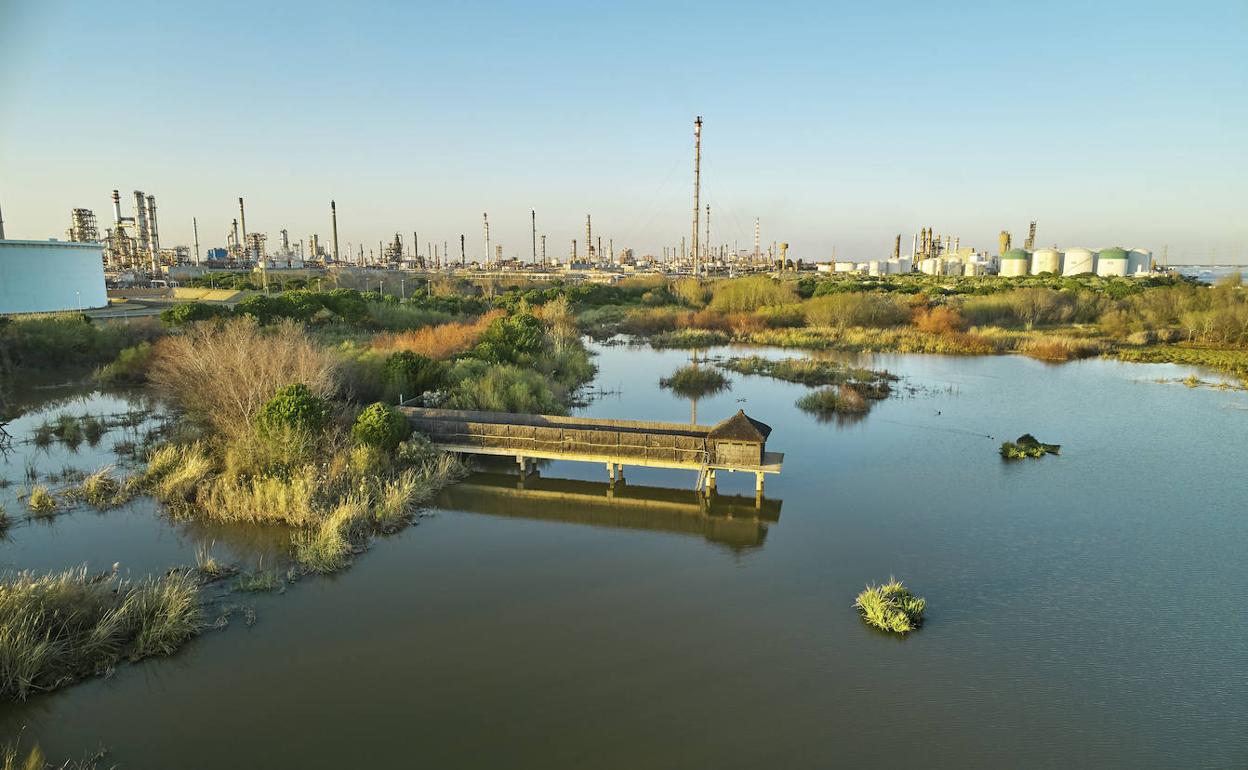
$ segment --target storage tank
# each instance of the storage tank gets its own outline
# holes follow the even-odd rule
[[[1032,256],[1031,271],[1032,275],[1037,275],[1041,273],[1061,274],[1062,268],[1062,252],[1054,248],[1043,248],[1035,251]]]
[[[1127,275],[1128,253],[1120,247],[1111,247],[1100,251],[1097,255],[1096,274],[1102,277],[1121,277]]]
[[[1006,277],[1017,277],[1027,275],[1030,267],[1030,255],[1026,250],[1019,248],[1012,248],[1001,255],[999,275]]]
[[[1080,247],[1076,247],[1064,250],[1063,263],[1063,275],[1068,276],[1093,273],[1095,266],[1095,255],[1093,251]]]
[[[1140,248],[1133,248],[1128,253],[1128,266],[1127,264],[1128,275],[1141,275],[1151,273],[1152,259],[1152,254],[1151,250]]]
[[[97,244],[52,241],[0,240],[0,314],[69,311],[103,307],[108,304],[103,269],[102,247]]]

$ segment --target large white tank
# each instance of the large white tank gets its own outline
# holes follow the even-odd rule
[[[1032,256],[1031,269],[1031,274],[1036,275],[1047,272],[1047,273],[1060,274],[1062,270],[1062,252],[1054,248],[1042,248],[1035,251]]]
[[[108,305],[102,259],[102,247],[97,244],[19,240],[0,240],[0,314],[68,311],[103,307]]]
[[[1128,275],[1137,275],[1146,274],[1151,271],[1152,261],[1152,253],[1150,250],[1141,248],[1133,248],[1128,253],[1128,262],[1127,267]]]
[[[1127,275],[1128,255],[1126,251],[1119,247],[1111,247],[1097,252],[1096,275],[1103,277],[1122,277]]]
[[[1026,276],[1030,268],[1030,255],[1026,250],[1019,248],[1013,248],[1001,255],[999,274],[1004,277],[1013,277]]]
[[[1093,251],[1081,247],[1069,248],[1064,251],[1063,266],[1063,275],[1068,276],[1093,273],[1095,269],[1095,255]]]

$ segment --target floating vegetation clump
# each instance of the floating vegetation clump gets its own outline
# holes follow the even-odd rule
[[[1040,443],[1032,434],[1024,434],[1013,442],[1004,442],[1000,449],[1001,456],[1006,459],[1038,458],[1048,454],[1060,454],[1060,445]]]
[[[829,386],[808,393],[797,400],[796,404],[799,408],[820,418],[828,418],[838,415],[864,415],[870,410],[871,404],[856,386],[847,385]]]
[[[921,626],[925,609],[925,600],[914,595],[901,581],[891,578],[889,582],[878,586],[868,585],[858,596],[853,606],[857,609],[868,624],[886,632],[904,634],[911,632]]]
[[[891,391],[890,382],[897,381],[897,377],[887,371],[878,371],[850,365],[842,362],[804,358],[789,358],[773,360],[757,356],[731,358],[717,365],[740,374],[766,376],[790,382],[814,386],[840,385],[848,384],[870,398],[885,398]]]
[[[44,485],[35,485],[31,490],[27,499],[27,504],[30,510],[37,516],[45,516],[54,514],[57,509],[57,502],[53,494]]]
[[[696,398],[716,393],[728,388],[728,380],[719,372],[712,368],[700,368],[694,365],[689,365],[676,370],[671,376],[660,379],[660,386],[671,390],[678,395],[687,398]]]

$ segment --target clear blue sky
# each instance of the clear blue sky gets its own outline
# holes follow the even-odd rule
[[[63,237],[70,207],[85,206],[111,222],[110,191],[142,189],[158,198],[163,244],[190,243],[192,215],[199,218],[201,246],[222,244],[240,194],[248,199],[248,229],[329,237],[328,200],[339,201],[341,241],[372,243],[397,230],[440,242],[467,233],[470,257],[481,254],[481,212],[490,212],[492,237],[510,254],[529,254],[529,209],[534,208],[552,253],[564,254],[592,212],[596,233],[644,251],[656,251],[690,232],[693,116],[704,115],[704,200],[712,205],[712,242],[752,244],[754,216],[762,217],[763,241],[788,240],[796,256],[877,255],[890,248],[893,235],[928,225],[979,248],[994,248],[998,229],[1009,228],[1020,241],[1030,218],[1038,220],[1040,243],[1169,247],[1171,259],[1233,255],[1248,261],[1248,2],[861,3],[820,2],[740,4],[657,2],[393,3],[81,2],[0,0],[0,204],[10,237]]]

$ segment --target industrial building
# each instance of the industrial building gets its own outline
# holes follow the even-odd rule
[[[103,249],[100,244],[53,241],[9,240],[0,239],[0,314],[58,312],[104,307],[108,305],[103,268]]]

